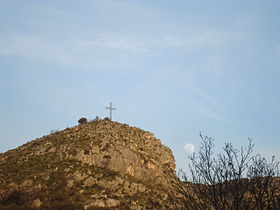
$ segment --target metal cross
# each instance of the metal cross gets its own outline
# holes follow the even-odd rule
[[[116,110],[117,109],[112,107],[112,102],[110,102],[110,106],[109,107],[105,107],[105,109],[109,109],[110,111],[110,120],[112,120],[112,110]]]

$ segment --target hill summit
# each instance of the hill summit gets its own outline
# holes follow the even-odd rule
[[[179,202],[172,191],[172,178],[175,174],[175,161],[171,150],[165,146],[149,132],[107,119],[102,120],[96,120],[50,134],[27,143],[13,150],[0,154],[0,209],[7,209],[111,209],[177,209]]]

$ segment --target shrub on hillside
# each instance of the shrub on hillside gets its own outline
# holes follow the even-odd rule
[[[87,123],[87,119],[83,117],[84,118],[80,118],[78,121],[78,122],[80,125],[83,124]]]

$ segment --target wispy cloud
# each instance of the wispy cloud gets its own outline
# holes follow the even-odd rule
[[[84,3],[93,9],[96,9],[100,11],[112,11],[114,15],[115,14],[117,13],[123,15],[128,15],[131,17],[151,18],[167,16],[167,15],[163,13],[158,10],[152,9],[146,6],[143,6],[143,4],[140,4],[135,1],[119,0],[101,0],[103,1],[97,0],[86,0],[88,1],[84,1]],[[109,14],[109,18],[110,17],[110,13],[106,13]]]
[[[30,59],[39,60],[58,63],[64,65],[74,65],[95,66],[105,68],[109,68],[115,66],[116,62],[121,63],[128,63],[132,58],[139,59],[154,56],[160,56],[177,51],[187,52],[202,51],[211,48],[219,49],[238,38],[238,32],[225,29],[218,29],[195,26],[186,28],[182,28],[180,23],[173,27],[173,22],[168,20],[170,13],[166,13],[161,10],[157,10],[140,3],[122,0],[87,0],[80,4],[78,9],[74,5],[62,3],[54,5],[50,4],[35,4],[25,5],[23,9],[26,13],[29,11],[42,19],[37,20],[21,18],[15,18],[15,25],[24,25],[29,27],[30,31],[25,29],[19,33],[3,33],[0,36],[0,54],[7,55],[15,55]],[[17,27],[12,25],[7,25],[7,30],[11,27]],[[174,22],[181,21],[173,17]],[[77,22],[71,24],[72,20]],[[136,24],[140,24],[139,28]]]
[[[219,98],[216,98],[205,90],[201,90],[198,85],[192,84],[190,81],[189,85],[187,85],[188,89],[192,95],[192,100],[190,101],[186,101],[187,104],[193,109],[197,111],[203,115],[206,116],[211,119],[232,125],[236,124],[233,121],[227,117],[226,116],[224,104],[219,103]],[[195,94],[198,97],[194,97]]]
[[[156,55],[167,52],[171,50],[182,49],[187,51],[200,50],[204,48],[223,44],[225,37],[223,33],[206,32],[199,35],[197,35],[182,37],[170,35],[159,37],[155,37],[140,35],[137,36],[133,35],[106,33],[96,33],[91,39],[81,36],[76,36],[65,38],[48,37],[43,35],[39,36],[20,36],[0,37],[0,54],[21,56],[26,58],[38,60],[46,60],[62,64],[78,64],[82,63],[87,64],[91,64],[97,60],[100,60],[102,56],[113,56],[149,55]]]

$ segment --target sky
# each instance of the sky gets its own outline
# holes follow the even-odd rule
[[[117,110],[113,112],[113,120],[131,125],[151,132],[173,151],[178,168],[186,169],[188,152],[196,151],[201,142],[199,133],[213,137],[218,152],[225,142],[232,142],[237,148],[248,145],[248,138],[252,138],[255,145],[255,152],[269,158],[273,155],[280,159],[279,119],[280,115],[280,12],[280,1],[242,0],[233,1],[225,0],[172,0],[81,0],[27,0],[0,0],[0,118],[0,153],[17,147],[29,141],[50,133],[51,130],[60,130],[77,125],[77,120],[82,117],[93,119],[97,116],[104,118],[110,114],[105,108],[111,101]],[[192,145],[189,150],[187,144]]]

